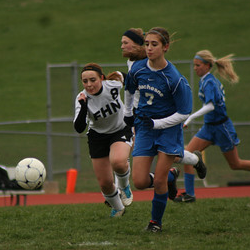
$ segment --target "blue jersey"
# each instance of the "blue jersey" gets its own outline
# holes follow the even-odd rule
[[[126,89],[133,95],[137,89],[140,91],[140,97],[137,110],[136,108],[136,115],[143,117],[143,116],[147,116],[156,119],[167,117],[177,112],[181,114],[190,114],[192,110],[192,92],[190,87],[186,79],[185,79],[171,62],[167,61],[167,66],[163,69],[155,71],[148,67],[148,59],[146,59],[134,62],[134,63],[126,78]]]
[[[225,103],[225,94],[223,86],[220,81],[216,78],[210,73],[203,78],[199,81],[199,94],[198,94],[201,101],[205,104],[212,102],[215,108],[214,110],[204,115],[204,122],[206,123],[217,122],[223,120],[227,115],[227,113]]]

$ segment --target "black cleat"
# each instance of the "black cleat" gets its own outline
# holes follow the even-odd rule
[[[179,203],[183,202],[188,203],[195,202],[196,200],[195,196],[188,195],[185,191],[184,193],[182,193],[175,198],[174,201],[175,202]]]
[[[170,200],[174,200],[176,196],[178,191],[176,182],[180,172],[181,171],[174,167],[169,170],[173,173],[174,177],[174,180],[170,182],[168,182],[168,186],[169,198]]]
[[[104,203],[107,207],[111,207],[111,206],[107,200],[105,200]]]
[[[149,231],[155,233],[162,232],[162,226],[155,222],[151,220],[148,225],[145,229],[147,231]]]
[[[202,156],[200,151],[195,151],[193,152],[199,159],[198,163],[193,167],[195,168],[200,179],[204,179],[206,177],[207,169],[202,159]]]

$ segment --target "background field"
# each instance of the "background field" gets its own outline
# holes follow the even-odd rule
[[[1,107],[0,122],[24,120],[45,119],[47,114],[46,107],[46,63],[64,63],[77,62],[83,64],[88,62],[107,63],[126,63],[121,55],[120,42],[122,33],[130,27],[142,27],[145,31],[155,26],[162,26],[167,28],[171,34],[177,32],[174,36],[175,41],[166,57],[171,60],[191,60],[197,50],[208,49],[212,51],[217,58],[233,52],[238,57],[250,57],[249,45],[250,35],[250,2],[246,0],[212,0],[208,1],[204,0],[170,0],[166,1],[132,0],[123,1],[103,0],[90,1],[82,0],[72,0],[64,1],[58,0],[48,1],[42,0],[10,1],[0,0],[0,53],[1,57],[0,78],[0,101]],[[1,134],[0,147],[1,156],[0,164],[14,166],[20,159],[30,156],[34,156],[47,163],[46,148],[46,138],[42,135],[28,135],[5,133]],[[249,99],[250,77],[248,73],[250,62],[237,62],[235,66],[241,80],[237,86],[230,86],[225,84],[228,112],[234,122],[250,121]],[[205,155],[209,168],[208,180],[209,184],[226,185],[229,180],[249,180],[248,173],[232,172],[228,167],[218,148],[210,148]],[[54,97],[55,116],[68,116],[73,114],[66,101],[71,98],[67,88],[70,83],[70,76],[64,70],[56,72],[54,80],[55,87],[53,91]],[[76,188],[76,192],[99,191],[87,153],[86,138],[81,139],[83,168],[80,172]],[[53,167],[56,169],[72,167],[72,139],[56,137],[53,142],[56,162]],[[240,157],[245,158],[249,157],[250,148],[249,127],[243,126],[236,129],[242,142],[239,147]],[[46,128],[44,124],[11,125],[0,126],[0,131],[36,131],[45,132]],[[54,124],[53,130],[57,132],[73,132],[71,123]],[[60,182],[60,192],[65,192],[65,174],[53,176]],[[186,75],[189,70],[184,66],[179,66],[180,70]],[[199,101],[195,98],[195,107],[199,107]],[[197,86],[194,87],[194,97],[197,93]],[[196,185],[203,185],[199,181]],[[189,136],[185,139],[188,143]]]

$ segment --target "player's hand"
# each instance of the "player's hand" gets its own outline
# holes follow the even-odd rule
[[[188,125],[184,124],[183,123],[183,128],[187,129],[188,127]]]
[[[153,129],[154,125],[154,123],[152,119],[146,116],[143,116],[142,118],[143,126],[149,129]]]
[[[128,116],[130,117],[125,116],[124,118],[124,122],[125,122],[127,126],[132,127],[134,126],[134,116]]]
[[[84,105],[85,106],[87,102],[87,97],[82,93],[81,92],[78,98],[78,101],[81,105],[82,107]]]
[[[87,97],[82,93],[80,93],[80,95],[78,99],[78,100],[81,105],[81,107],[82,107],[86,108],[87,106]]]

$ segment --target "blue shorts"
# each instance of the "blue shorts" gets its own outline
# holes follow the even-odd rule
[[[232,121],[229,119],[227,121],[222,124],[218,125],[214,125],[204,124],[202,128],[197,132],[196,137],[209,141],[210,141],[214,144],[219,146],[220,147],[222,152],[226,152],[231,150],[237,145],[241,142],[240,141],[237,136],[237,134],[233,125]]]
[[[184,152],[184,146],[183,135],[182,124],[179,124],[173,127],[165,129],[148,129],[143,126],[140,121],[135,124],[135,137],[134,148],[131,156],[156,156],[159,151],[171,155],[175,155],[183,158]]]

